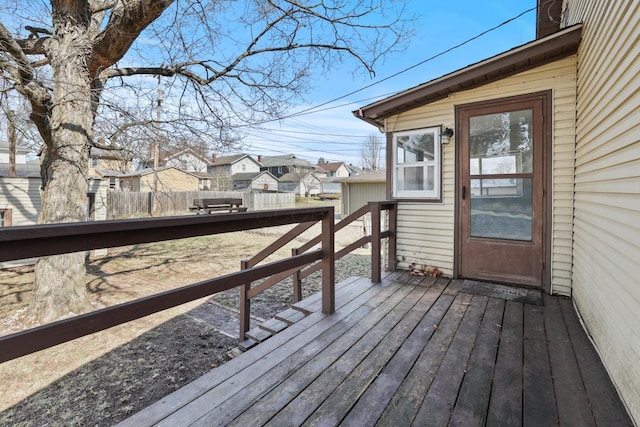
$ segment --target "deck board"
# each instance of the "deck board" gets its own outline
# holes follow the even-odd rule
[[[547,339],[552,370],[558,415],[560,425],[577,425],[586,427],[595,426],[594,420],[568,334],[557,298],[547,298],[545,302],[544,316]]]
[[[453,296],[444,295],[433,302],[433,308],[425,315],[402,345],[402,348],[398,351],[366,390],[342,422],[343,425],[374,425],[382,414],[386,406],[391,400],[419,356],[425,345],[436,330],[435,326],[439,324],[453,301]],[[441,291],[440,287],[444,288],[444,283],[434,285],[434,289]]]
[[[622,403],[615,391],[614,387],[598,355],[581,326],[577,315],[569,298],[559,298],[558,302],[561,307],[563,315],[585,387],[596,425],[633,426]]]
[[[490,393],[478,393],[478,390],[491,390],[491,386],[495,364],[501,326],[505,304],[505,300],[490,298],[478,331],[471,356],[467,366],[464,378],[449,424],[456,426],[481,425],[485,424],[490,397]]]
[[[487,426],[490,427],[522,425],[522,408],[523,328],[523,303],[507,301],[505,306],[505,310],[502,322],[502,327],[490,401],[490,405],[487,416]]]
[[[337,285],[336,313],[329,315],[322,314],[318,295],[299,304],[310,314],[267,340],[121,423],[125,426],[164,425],[168,426],[263,425],[428,426],[461,425],[470,426],[589,425],[632,426],[631,422],[603,366],[580,324],[569,299],[544,296],[544,305],[533,305],[524,301],[472,293],[460,280],[437,279],[395,274],[386,278],[381,285],[372,285],[368,279],[354,278]]]
[[[468,294],[458,294],[429,341],[425,345],[418,359],[385,409],[377,424],[382,426],[395,425],[410,425],[413,421],[436,374],[441,362],[470,303],[472,297]]]
[[[558,418],[550,366],[546,335],[544,328],[543,307],[538,306],[524,305],[524,332],[523,387],[523,426],[537,426],[541,425],[550,426],[558,425]]]
[[[488,300],[488,297],[474,295],[468,308],[461,322],[433,381],[414,420],[413,425],[424,426],[442,426],[447,424],[454,406],[461,385],[464,377],[466,368]]]

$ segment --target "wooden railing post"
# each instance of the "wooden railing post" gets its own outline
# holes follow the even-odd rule
[[[369,202],[368,204],[370,209],[371,219],[371,266],[372,270],[371,275],[371,281],[374,283],[381,283],[381,238],[380,240],[381,228],[380,222],[381,218],[381,206],[380,202]]]
[[[302,293],[301,270],[297,269],[292,275],[293,285],[293,299],[294,303],[301,301],[302,297]],[[296,256],[299,252],[298,248],[292,248],[292,256]]]
[[[322,312],[326,314],[331,314],[335,312],[335,230],[334,210],[332,206],[329,210],[324,212],[322,218],[322,238],[321,240],[322,254],[321,264],[322,268]]]
[[[251,302],[248,294],[251,288],[251,282],[240,285],[239,312],[240,310],[239,319],[240,326],[239,333],[239,341],[241,342],[245,340],[245,333],[249,331],[250,327],[250,306]],[[245,270],[249,268],[249,260],[241,260],[241,270]]]
[[[397,209],[397,204],[395,203],[388,210],[388,229],[389,233],[388,238],[388,245],[387,262],[388,270],[392,272],[396,270],[396,264],[397,260],[396,253],[396,245]]]

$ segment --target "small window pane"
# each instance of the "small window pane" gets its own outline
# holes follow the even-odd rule
[[[533,169],[533,114],[531,109],[478,116],[470,117],[470,171],[472,175],[518,173],[531,173]]]
[[[403,167],[398,169],[398,190],[403,191],[416,191],[424,189],[424,167]]]

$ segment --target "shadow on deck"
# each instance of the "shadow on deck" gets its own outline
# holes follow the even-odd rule
[[[352,278],[337,285],[336,312],[332,315],[321,314],[318,299],[314,312],[276,335],[121,423],[130,426],[156,425],[303,425],[466,425],[545,425],[632,425],[612,384],[578,320],[570,299],[545,296],[541,305],[508,292],[493,296],[482,287],[456,280],[424,278],[395,273],[378,285],[372,285],[368,279]]]

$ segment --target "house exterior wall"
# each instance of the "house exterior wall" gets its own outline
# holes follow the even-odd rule
[[[38,214],[41,208],[41,198],[40,194],[41,180],[39,177],[30,178],[16,177],[0,177],[0,210],[11,209],[11,226],[24,226],[37,224]]]
[[[640,3],[636,0],[565,0],[563,22],[565,26],[584,21],[583,39],[579,48],[575,182],[575,204],[572,294],[576,305],[609,373],[623,398],[636,425],[640,425],[640,329],[640,245],[640,119],[638,107],[640,103],[640,36]]]
[[[553,123],[552,130],[552,186],[553,190],[551,236],[551,285],[554,293],[569,295],[571,288],[572,207],[573,175],[575,132],[576,66],[577,56],[573,56],[470,90],[451,94],[448,98],[412,110],[386,120],[385,126],[387,133],[441,125],[454,128],[455,120],[455,106],[470,103],[551,90]],[[443,145],[442,160],[442,202],[400,201],[398,205],[397,255],[399,268],[408,268],[412,262],[436,266],[446,274],[452,275],[454,271],[455,230],[455,136],[448,145]]]
[[[265,173],[257,177],[251,183],[251,188],[256,190],[277,191],[278,189],[278,182],[275,178],[270,175]]]
[[[165,165],[174,167],[180,169],[184,171],[195,172],[202,172],[206,173],[208,165],[206,161],[192,153],[185,152],[178,155],[167,160]]]
[[[158,191],[166,192],[173,191],[198,191],[199,179],[198,177],[173,168],[158,171]],[[134,191],[153,191],[154,173],[149,173],[140,177],[140,186],[138,190],[131,190]]]
[[[255,161],[248,157],[245,157],[232,164],[231,167],[230,174],[232,175],[238,173],[260,172],[260,167]]]
[[[88,193],[94,194],[94,198],[95,202],[94,207],[94,220],[107,220],[107,192],[109,188],[109,179],[98,179],[90,178],[88,184]]]

